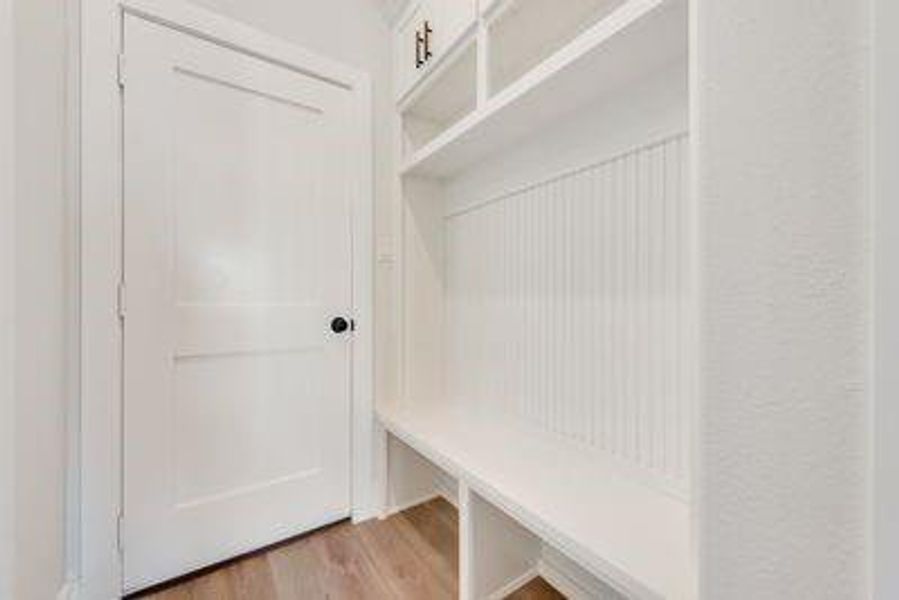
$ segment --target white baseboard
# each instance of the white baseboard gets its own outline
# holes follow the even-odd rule
[[[502,600],[540,575],[538,568],[534,568],[527,571],[521,575],[508,582],[488,596],[486,600]]]
[[[442,496],[442,494],[435,492],[433,492],[412,500],[406,501],[401,504],[390,506],[379,518],[384,519],[419,505],[430,501]]]
[[[363,511],[353,511],[351,518],[353,524],[357,524],[365,522],[369,520],[379,518],[383,514],[381,510],[375,508],[371,508]]]
[[[439,479],[435,481],[435,490],[418,498],[388,507],[380,516],[381,520],[396,514],[433,500],[438,498],[442,498],[452,505],[458,510],[458,501],[455,494],[445,481]]]
[[[600,580],[555,550],[546,546],[537,567],[538,574],[548,583],[563,595],[570,600],[626,600],[626,596],[610,585]]]

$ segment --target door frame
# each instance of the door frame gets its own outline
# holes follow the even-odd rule
[[[80,451],[79,574],[78,597],[90,599],[118,598],[123,592],[123,555],[118,531],[122,512],[123,455],[122,402],[123,345],[117,305],[117,288],[122,276],[122,100],[119,80],[123,16],[134,15],[231,49],[332,83],[351,91],[355,99],[355,117],[362,132],[354,168],[357,182],[353,200],[352,285],[353,316],[358,324],[354,337],[351,358],[351,508],[353,521],[362,521],[377,515],[372,446],[374,437],[373,364],[373,157],[371,83],[369,75],[182,0],[81,0],[80,37],[80,139],[77,151],[80,168],[80,375],[79,400]]]

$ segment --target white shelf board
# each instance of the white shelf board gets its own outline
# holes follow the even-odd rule
[[[503,418],[476,417],[445,408],[381,409],[377,412],[385,429],[597,576],[635,599],[687,600],[694,597],[691,546],[691,512],[687,501],[626,477],[609,462]]]
[[[686,57],[688,44],[687,4],[685,0],[630,0],[499,93],[488,99],[486,103],[410,156],[401,169],[401,175],[441,178],[451,176],[483,158],[512,145],[517,140],[564,115],[638,79]]]

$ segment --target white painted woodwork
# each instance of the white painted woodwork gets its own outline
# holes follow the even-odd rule
[[[682,493],[688,489],[693,390],[693,304],[690,214],[686,192],[688,140],[683,134],[530,186],[451,212],[446,216],[447,394],[456,405],[489,409],[523,418],[546,432],[612,455]]]
[[[490,13],[497,5],[501,4],[500,0],[479,0],[479,11],[481,15],[485,15]]]
[[[477,17],[477,0],[425,0],[429,3],[434,22],[433,49],[435,60],[451,49],[453,45],[457,40],[475,21]]]
[[[473,112],[443,131],[429,142],[406,157],[401,171],[404,175],[446,178],[457,174],[488,156],[509,148],[529,133],[547,126],[564,116],[607,97],[645,78],[685,61],[687,56],[687,3],[683,0],[628,0],[610,14],[486,101]],[[487,48],[492,48],[496,41],[491,40]]]
[[[398,97],[406,93],[423,73],[422,67],[418,63],[421,58],[422,50],[416,36],[421,30],[422,24],[426,18],[424,0],[413,0],[402,16],[395,29],[393,48],[396,93]]]
[[[352,304],[351,211],[353,181],[338,158],[355,149],[352,94],[348,88],[127,15],[125,19],[124,182],[125,347],[124,352],[124,557],[126,590],[138,589],[347,516],[350,510],[350,336],[333,336],[328,327],[330,316],[347,314]]]
[[[439,67],[445,57],[452,52],[466,32],[472,29],[477,17],[477,0],[413,0],[408,6],[397,24],[394,34],[394,59],[396,76],[395,87],[397,98],[402,99],[422,80]],[[416,50],[416,32],[420,33],[423,40],[425,21],[429,24],[432,31],[428,37],[428,47],[430,51],[430,57],[425,56],[425,48],[423,44]],[[420,65],[416,59],[417,55],[420,59]]]
[[[466,483],[459,481],[458,486],[459,560],[459,600],[473,600],[475,596],[475,582],[473,578],[474,562],[473,550],[475,527],[472,517],[472,504],[474,495]]]
[[[388,467],[387,512],[392,514],[417,505],[439,496],[443,497],[453,505],[458,505],[459,501],[458,485],[455,479],[428,461],[417,452],[393,436],[388,436],[387,443]]]
[[[600,453],[587,452],[577,444],[560,442],[558,438],[515,418],[434,405],[397,408],[380,407],[379,416],[388,430],[470,489],[599,578],[633,598],[680,600],[694,598],[691,541],[690,503],[636,479],[615,460]]]
[[[434,71],[431,84],[415,90],[401,105],[403,140],[403,154],[409,154],[425,145],[455,123],[475,110],[477,101],[477,74],[478,46],[471,40],[458,48],[453,55],[446,58]]]
[[[445,260],[443,206],[434,199],[440,197],[440,187],[432,181],[408,178],[403,181],[404,200],[402,204],[403,270],[402,308],[403,312],[401,374],[402,401],[414,399],[416,403],[437,402],[441,399],[444,388],[444,361],[445,349],[443,339],[445,323]]]
[[[537,569],[539,575],[568,600],[627,600],[627,596],[592,575],[582,567],[559,551],[544,543]]]
[[[572,40],[608,15],[616,8],[623,4],[626,0],[567,0],[563,3],[556,0],[501,0],[496,8],[489,12],[487,28],[490,39],[490,95],[495,94],[535,67],[543,60],[560,50]]]
[[[490,598],[500,600],[535,576],[542,545],[540,538],[516,523],[512,518],[479,497],[476,493],[472,493],[469,504],[472,536],[470,549],[472,565],[471,579],[474,598],[481,600]]]

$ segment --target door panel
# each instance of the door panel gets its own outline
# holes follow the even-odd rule
[[[124,442],[125,581],[128,591],[141,588],[349,515],[350,505],[350,337],[330,333],[329,318],[349,312],[351,294],[350,179],[341,167],[352,144],[350,90],[133,17],[125,17],[125,46],[127,73],[124,100],[124,256],[127,309],[125,321],[125,438]]]

